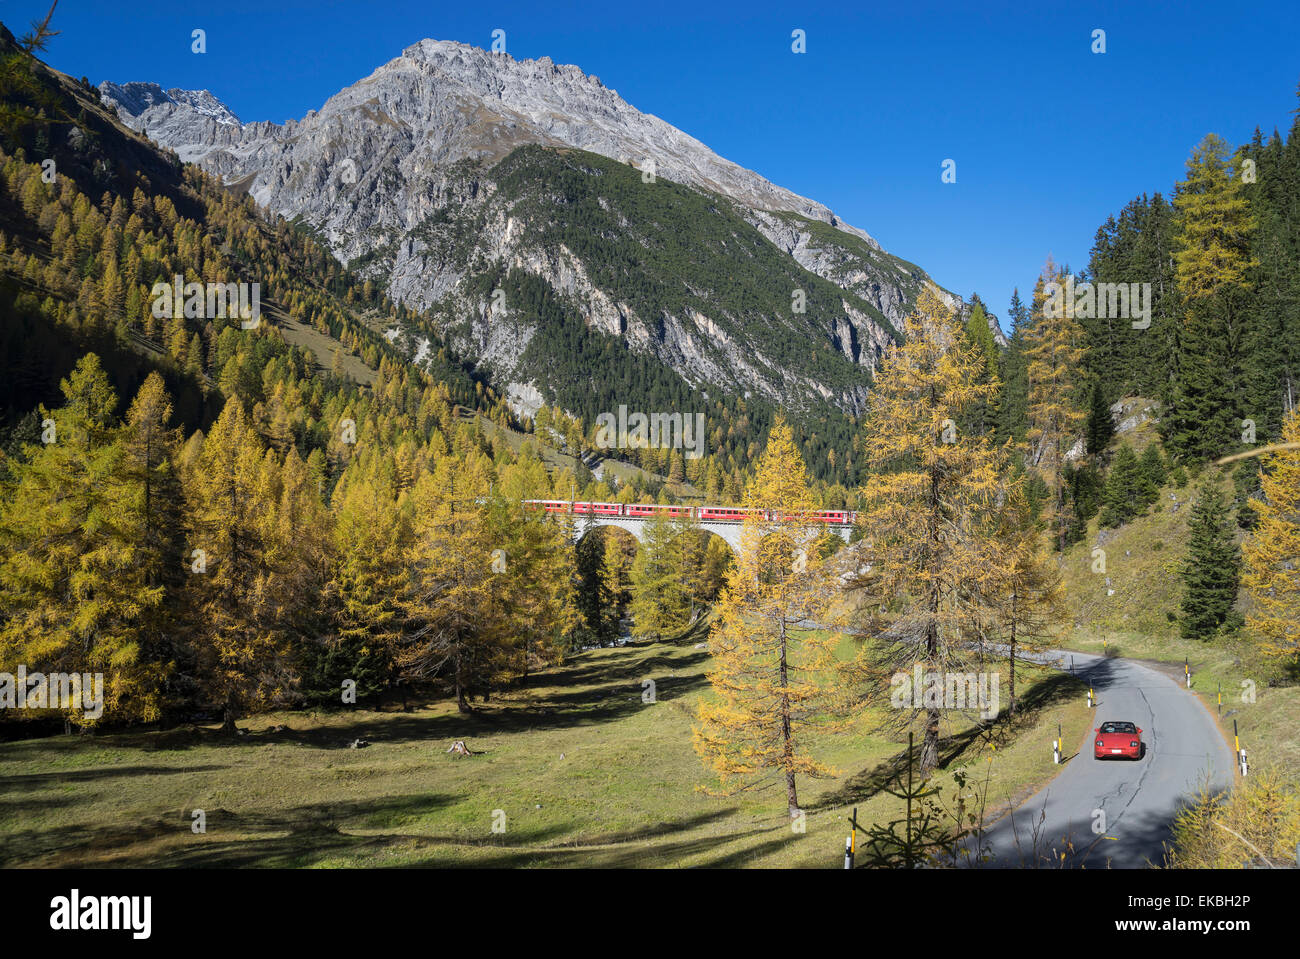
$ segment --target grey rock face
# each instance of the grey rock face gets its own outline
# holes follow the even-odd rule
[[[656,117],[638,111],[594,77],[546,58],[522,61],[456,42],[423,40],[297,121],[245,123],[208,91],[163,90],[153,83],[101,83],[100,93],[126,124],[243,190],[270,212],[307,223],[344,263],[364,258],[362,272],[383,281],[391,297],[418,310],[439,305],[469,320],[451,334],[456,346],[508,376],[533,332],[523,324],[489,321],[484,304],[461,291],[467,275],[491,264],[519,267],[546,279],[554,289],[582,304],[588,325],[623,337],[631,349],[651,351],[692,383],[744,385],[788,403],[791,385],[770,374],[759,343],[729,344],[722,315],[643,317],[594,282],[583,260],[565,247],[539,248],[505,206],[492,203],[491,167],[522,144],[581,149],[630,164],[659,177],[727,198],[764,237],[803,267],[867,303],[897,329],[924,284],[933,283],[922,270],[889,254],[866,232],[843,223],[824,205],[791,192],[717,155],[701,142]],[[844,315],[829,320],[825,336],[850,362],[873,370],[893,335],[884,323],[846,301]],[[795,389],[856,412],[867,391],[864,386],[833,394],[813,381],[793,384]],[[514,390],[525,407],[535,399],[526,380]],[[956,309],[962,301],[940,290]]]

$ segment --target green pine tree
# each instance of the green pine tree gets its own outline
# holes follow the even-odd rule
[[[1142,478],[1142,494],[1145,500],[1144,505],[1149,505],[1155,502],[1167,479],[1166,465],[1158,447],[1154,442],[1147,446],[1139,460],[1139,468]]]
[[[1007,347],[999,355],[999,376],[1001,385],[997,399],[997,436],[1000,440],[1009,438],[1020,444],[1024,441],[1029,422],[1029,386],[1025,336],[1030,324],[1030,312],[1019,296],[1018,289],[1013,291],[1008,314],[1012,325]]]
[[[1091,392],[1088,419],[1086,427],[1086,445],[1087,453],[1095,458],[1101,457],[1115,433],[1114,420],[1100,382],[1093,384]]]
[[[1258,513],[1249,500],[1261,497],[1261,480],[1259,458],[1249,457],[1241,462],[1233,474],[1234,490],[1234,505],[1237,516],[1237,524],[1241,529],[1248,530],[1254,529],[1258,522]]]
[[[1126,523],[1141,512],[1148,501],[1146,484],[1138,458],[1130,446],[1125,443],[1120,446],[1108,473],[1102,497],[1104,506],[1100,519],[1100,526],[1114,528]]]
[[[1194,504],[1190,525],[1191,536],[1183,568],[1184,598],[1181,605],[1180,632],[1184,638],[1205,640],[1213,637],[1228,619],[1236,600],[1239,574],[1239,554],[1233,538],[1234,531],[1223,492],[1214,482],[1206,482],[1201,488]]]
[[[1203,461],[1229,451],[1239,443],[1240,420],[1249,413],[1244,408],[1245,381],[1244,365],[1245,350],[1252,338],[1246,296],[1251,284],[1250,273],[1258,264],[1249,253],[1255,223],[1225,141],[1211,134],[1197,147],[1187,164],[1187,179],[1180,183],[1174,203],[1178,211],[1177,277],[1186,312],[1178,334],[1176,364],[1160,426],[1168,448],[1181,460]]]

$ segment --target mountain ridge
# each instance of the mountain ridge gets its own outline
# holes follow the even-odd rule
[[[398,303],[443,313],[451,323],[488,315],[488,297],[474,278],[520,266],[573,300],[590,325],[623,337],[628,350],[649,352],[696,388],[752,389],[793,408],[827,402],[850,414],[860,413],[871,374],[922,287],[931,284],[954,309],[967,310],[965,302],[938,286],[924,270],[885,251],[869,233],[844,223],[827,206],[780,187],[725,158],[656,116],[636,110],[598,78],[545,57],[525,61],[458,42],[422,39],[298,120],[246,123],[209,91],[163,90],[154,83],[100,84],[101,96],[125,124],[250,194],[261,207],[301,223],[320,237],[338,259],[380,283]],[[636,168],[643,183],[672,182],[718,200],[705,213],[728,220],[725,230],[705,228],[726,245],[725,232],[744,233],[731,215],[740,217],[791,263],[778,269],[790,278],[783,307],[773,295],[747,311],[738,308],[727,265],[697,281],[696,298],[686,313],[650,299],[634,312],[609,284],[592,283],[593,264],[566,247],[542,246],[498,198],[495,170],[523,146],[585,151]],[[794,381],[759,369],[737,384],[713,374],[739,357],[763,354],[766,328],[789,325],[801,292],[812,283],[804,273],[825,279],[845,293],[841,303],[822,297],[819,315],[793,319],[818,350],[823,343],[863,371],[860,384],[829,392],[817,379],[841,380],[840,374],[815,362]],[[523,397],[549,393],[547,369],[502,362],[527,348],[534,326],[485,342],[468,332],[452,341],[468,355],[493,361],[521,412],[532,412]],[[663,206],[626,199],[617,229],[645,237]],[[699,260],[709,252],[698,247],[682,255]]]

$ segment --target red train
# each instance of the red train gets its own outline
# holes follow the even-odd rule
[[[795,518],[785,517],[773,510],[750,511],[736,507],[604,503],[583,501],[529,500],[525,504],[542,508],[551,513],[572,513],[580,515],[637,518],[641,519],[664,516],[670,519],[684,519],[705,522],[725,522],[740,523],[750,518],[770,522]],[[820,510],[806,516],[810,521],[836,525],[848,525],[856,522],[857,512],[843,510]]]

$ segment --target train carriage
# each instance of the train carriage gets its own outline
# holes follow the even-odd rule
[[[784,514],[774,510],[748,510],[739,507],[699,506],[695,507],[679,504],[627,504],[554,500],[529,500],[524,505],[543,508],[548,513],[572,513],[585,516],[618,517],[645,519],[661,516],[675,520],[693,520],[704,522],[741,523],[750,520],[769,522],[812,522],[830,525],[848,525],[857,522],[857,512],[845,510],[820,510],[801,515]]]

